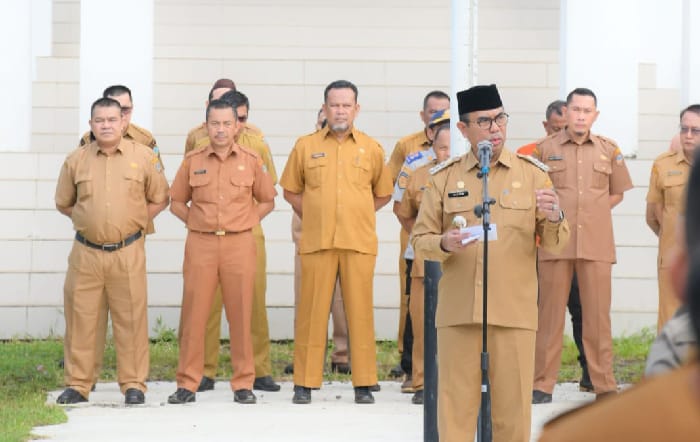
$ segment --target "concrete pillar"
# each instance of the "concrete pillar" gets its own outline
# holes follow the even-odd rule
[[[80,51],[80,130],[87,130],[91,103],[102,95],[103,90],[109,85],[122,84],[131,89],[134,105],[132,121],[147,128],[152,128],[153,86],[154,7],[154,0],[121,0],[117,3],[100,0],[81,0],[80,5],[81,16]]]
[[[560,55],[561,85],[560,95],[564,97],[577,86],[592,89],[597,96],[600,115],[591,132],[611,137],[617,141],[624,154],[631,154],[637,150],[638,138],[638,85],[640,8],[636,0],[619,0],[612,2],[604,0],[562,0],[560,26],[562,30]]]
[[[450,89],[451,105],[450,113],[451,117],[451,156],[457,156],[466,152],[467,141],[461,135],[456,126],[458,119],[458,107],[456,97],[458,91],[466,89],[474,84],[476,68],[473,39],[475,33],[473,25],[472,0],[451,0],[451,85]]]

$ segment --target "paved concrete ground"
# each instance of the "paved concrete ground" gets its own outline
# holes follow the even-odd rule
[[[282,441],[286,442],[343,441],[386,441],[418,442],[423,440],[423,407],[411,404],[411,395],[400,393],[400,382],[381,382],[382,392],[375,393],[376,403],[372,405],[358,405],[353,403],[354,395],[351,384],[342,382],[325,383],[321,390],[312,392],[312,405],[295,405],[291,403],[293,385],[284,382],[279,393],[255,392],[259,402],[254,405],[241,405],[233,402],[233,396],[227,382],[217,382],[215,391],[197,394],[197,403],[184,405],[167,405],[167,397],[177,389],[173,382],[149,382],[145,406],[125,407],[117,383],[99,383],[88,404],[66,408],[69,422],[61,425],[38,427],[33,430],[34,435],[55,442],[112,442],[165,441],[169,442],[218,441]],[[556,387],[552,404],[533,406],[533,441],[537,437],[544,422],[563,411],[594,399],[592,394],[578,392],[578,384],[561,384]],[[53,404],[61,391],[50,392],[47,401]]]

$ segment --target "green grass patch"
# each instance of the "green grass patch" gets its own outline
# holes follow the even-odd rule
[[[61,388],[63,384],[63,371],[57,364],[64,354],[61,340],[42,341],[12,341],[0,343],[0,398],[3,404],[0,408],[0,442],[23,442],[29,438],[31,429],[36,426],[62,423],[67,419],[64,411],[59,407],[46,404],[47,391]],[[614,339],[615,373],[618,383],[636,383],[641,379],[649,347],[654,338],[653,332],[646,329],[639,333]],[[174,381],[178,360],[177,337],[173,330],[163,327],[156,331],[156,337],[150,344],[150,380]],[[271,343],[272,376],[279,381],[291,381],[293,376],[284,374],[284,367],[293,361],[293,341],[280,341]],[[565,336],[559,382],[579,382],[581,373],[577,358],[578,352],[571,338]],[[380,380],[389,380],[389,370],[399,363],[396,341],[378,341],[377,346],[378,375]],[[100,376],[101,381],[113,383],[116,379],[116,355],[112,339],[108,339],[103,370]],[[223,380],[231,377],[229,346],[228,341],[222,341],[220,348],[218,379]],[[324,379],[328,381],[350,381],[350,376],[329,372],[332,343],[329,343]]]

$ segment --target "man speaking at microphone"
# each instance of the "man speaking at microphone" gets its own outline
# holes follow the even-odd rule
[[[438,428],[441,442],[473,440],[480,406],[481,388],[480,354],[482,350],[483,260],[483,241],[482,220],[475,215],[474,207],[483,204],[481,169],[489,169],[488,186],[489,196],[495,200],[490,209],[487,333],[489,354],[493,433],[493,441],[530,441],[531,403],[535,340],[538,319],[535,234],[540,235],[542,248],[556,254],[565,247],[569,237],[569,228],[544,166],[528,157],[517,155],[505,148],[508,118],[496,86],[476,86],[458,93],[459,121],[456,126],[472,147],[465,155],[448,160],[433,168],[413,232],[413,247],[428,259],[442,262],[443,274],[439,284],[436,322],[438,338]],[[466,228],[455,227],[455,217],[466,219]],[[490,157],[488,164],[480,164],[478,144],[483,156]]]

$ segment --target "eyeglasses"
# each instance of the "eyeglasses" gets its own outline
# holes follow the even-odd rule
[[[477,118],[474,122],[478,127],[485,130],[489,130],[494,122],[498,127],[504,127],[507,123],[510,116],[506,113],[502,113],[493,118],[485,117],[481,117]]]
[[[681,135],[687,134],[689,130],[690,131],[692,136],[700,136],[700,128],[684,126],[682,125],[680,126],[679,127],[679,131]]]
[[[239,122],[243,123],[247,122],[248,118],[248,115],[239,115],[237,118]]]

